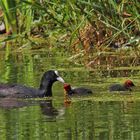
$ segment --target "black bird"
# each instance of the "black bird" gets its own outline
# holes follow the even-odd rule
[[[64,84],[64,88],[67,94],[70,95],[81,95],[79,96],[83,95],[87,95],[92,94],[92,90],[84,87],[75,88],[71,88],[71,85],[66,83]]]
[[[52,87],[54,82],[59,81],[63,83],[64,83],[64,80],[59,76],[58,71],[52,70],[48,70],[50,71],[45,72],[42,77],[39,89],[36,89],[32,87],[28,87],[23,85],[17,84],[0,84],[0,97],[10,97],[21,98],[25,98],[42,97],[47,97],[47,96],[51,97],[52,95]]]
[[[125,84],[114,84],[109,87],[109,91],[112,91],[110,92],[115,91],[132,91],[132,87],[135,86],[133,82],[131,80],[127,80],[123,83]]]

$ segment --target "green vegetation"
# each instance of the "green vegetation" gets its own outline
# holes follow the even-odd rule
[[[92,59],[100,57],[99,52],[106,52],[111,49],[118,48],[126,48],[128,47],[133,49],[127,49],[123,51],[124,53],[128,52],[128,57],[130,53],[139,56],[140,28],[140,5],[138,0],[108,0],[104,1],[100,0],[87,0],[89,1],[84,0],[60,1],[52,0],[51,2],[47,0],[21,0],[23,1],[15,0],[12,1],[8,0],[0,0],[1,13],[1,19],[5,21],[6,29],[8,35],[0,37],[1,42],[5,41],[14,40],[19,48],[27,48],[27,46],[31,46],[32,49],[36,49],[36,45],[38,50],[38,48],[42,48],[42,43],[45,49],[56,47],[54,48],[66,49],[66,50],[74,53],[74,55],[69,59],[73,60],[78,57],[78,61],[86,54],[87,57],[81,62],[88,65],[94,60]],[[97,54],[92,55],[94,54],[90,52],[97,52]],[[130,50],[130,52],[127,51]]]
[[[66,82],[71,84],[72,87],[78,87],[83,86],[91,88],[94,94],[83,98],[83,97],[72,98],[72,104],[68,107],[64,107],[64,94],[63,85],[56,83],[53,89],[53,103],[51,108],[48,103],[42,106],[46,99],[36,99],[26,100],[27,104],[21,109],[20,102],[8,101],[1,98],[0,103],[0,139],[51,139],[49,140],[62,139],[136,139],[140,138],[139,128],[140,104],[139,105],[140,97],[139,93],[140,77],[140,27],[140,5],[139,0],[60,0],[4,0],[0,0],[0,33],[1,31],[1,22],[5,23],[6,32],[0,35],[0,78],[2,83],[17,83],[37,88],[40,83],[40,78],[45,71],[51,69],[57,69],[64,78]],[[125,79],[132,79],[136,86],[132,92],[109,94],[108,87],[113,83],[123,83]],[[12,110],[12,103],[15,103]],[[57,110],[55,115],[55,109]]]
[[[53,40],[58,41],[56,40],[64,41],[65,37],[71,44],[74,38],[83,41],[82,35],[85,36],[85,34],[82,34],[83,31],[88,32],[89,28],[93,30],[93,37],[95,34],[97,41],[93,44],[98,43],[98,45],[111,42],[115,40],[122,39],[127,39],[127,43],[131,37],[135,37],[138,33],[140,28],[140,17],[139,10],[140,6],[138,0],[130,0],[132,1],[124,0],[116,1],[112,0],[106,1],[98,0],[100,1],[86,1],[82,0],[74,1],[59,1],[53,0],[50,2],[46,0],[39,1],[37,0],[21,0],[23,1],[15,0],[12,1],[8,0],[0,0],[0,4],[2,12],[4,15],[4,19],[7,32],[11,28],[13,33],[34,35],[35,34],[40,34],[49,38],[53,41]],[[93,41],[89,33],[89,38]],[[83,27],[87,27],[84,30]],[[135,40],[131,41],[132,42]]]

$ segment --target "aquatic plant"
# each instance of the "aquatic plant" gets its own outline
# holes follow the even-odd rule
[[[73,1],[60,1],[52,0],[51,2],[47,0],[23,0],[21,1],[15,0],[11,2],[7,0],[1,0],[0,4],[3,10],[5,17],[6,27],[8,30],[10,26],[14,33],[18,33],[18,36],[25,39],[32,40],[32,38],[37,37],[46,38],[44,39],[49,41],[47,46],[51,47],[56,46],[66,47],[70,49],[77,53],[82,50],[88,52],[95,47],[103,49],[103,50],[108,46],[112,48],[116,47],[118,48],[122,46],[138,46],[139,42],[140,24],[139,8],[140,8],[138,0],[132,1],[134,0],[121,0],[123,1],[105,0],[104,2],[101,0],[90,1],[83,0]]]

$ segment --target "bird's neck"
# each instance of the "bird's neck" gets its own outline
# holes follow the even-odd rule
[[[125,84],[124,85],[124,86],[127,90],[132,91],[131,87]]]
[[[67,90],[67,94],[70,95],[72,95],[74,92],[71,88]]]
[[[50,97],[52,96],[52,87],[53,83],[49,81],[44,81],[46,82],[42,82],[40,85],[40,88],[38,88],[44,92],[44,96],[47,97],[45,96]]]
[[[124,84],[125,89],[126,88],[130,88],[128,85]]]

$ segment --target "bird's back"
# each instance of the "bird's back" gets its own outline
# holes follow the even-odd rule
[[[87,88],[81,87],[77,88],[74,88],[73,90],[74,94],[81,95],[85,95],[92,94],[92,90]]]
[[[37,89],[31,88],[33,87],[28,87],[23,85],[15,84],[10,84],[12,85],[8,84],[1,84],[0,87],[0,97],[8,97],[6,96],[10,97],[23,98],[28,98],[35,97],[39,96],[38,97],[42,95],[43,93],[43,92]]]
[[[122,85],[118,84],[113,84],[115,85],[111,85],[109,88],[110,91],[126,91],[129,90]]]

